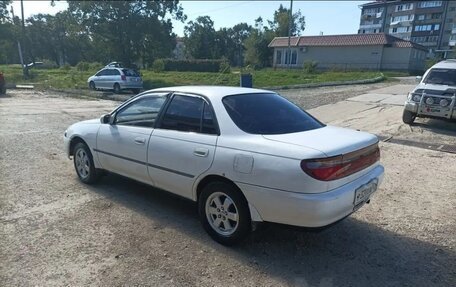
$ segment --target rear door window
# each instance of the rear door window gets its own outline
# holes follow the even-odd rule
[[[125,76],[134,77],[139,77],[139,75],[135,70],[131,69],[123,69],[122,71]]]
[[[201,132],[201,124],[204,102],[201,98],[188,96],[175,95],[172,100],[163,117],[162,122],[160,127],[163,129],[167,129],[188,132]]]

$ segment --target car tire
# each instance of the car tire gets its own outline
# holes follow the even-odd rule
[[[139,94],[141,90],[139,89],[132,89],[132,92],[135,94]]]
[[[204,187],[200,195],[198,205],[200,220],[206,232],[216,241],[221,244],[229,246],[240,243],[251,233],[251,218],[247,200],[237,188],[225,182],[212,182]]]
[[[416,118],[416,114],[412,112],[405,110],[404,109],[402,118],[404,123],[409,125],[413,124],[413,123]]]
[[[96,87],[94,82],[92,80],[89,84],[89,88],[92,90],[96,90]]]
[[[115,83],[113,87],[114,91],[114,93],[119,94],[121,91],[120,85],[117,83]]]
[[[78,143],[74,148],[73,153],[73,157],[74,167],[79,178],[83,183],[89,184],[93,184],[99,180],[102,173],[94,167],[93,157],[87,145],[83,143]]]

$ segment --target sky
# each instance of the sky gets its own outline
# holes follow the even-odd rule
[[[325,35],[336,34],[356,34],[358,29],[360,16],[360,10],[357,6],[370,1],[301,1],[293,0],[293,12],[300,10],[302,14],[306,16],[306,28],[302,35],[318,35],[322,32]],[[214,22],[215,30],[224,27],[231,27],[243,21],[253,26],[255,19],[261,16],[265,22],[272,19],[274,11],[278,8],[280,4],[289,7],[291,1],[184,1],[179,2],[183,5],[184,12],[187,16],[187,22],[195,19],[199,16],[209,15]],[[67,1],[56,1],[54,7],[50,6],[50,1],[30,1],[24,1],[24,13],[26,18],[33,14],[44,13],[54,14],[67,8]],[[185,23],[173,21],[174,32],[179,36],[183,36]],[[20,15],[20,1],[14,1],[12,4],[16,15]]]

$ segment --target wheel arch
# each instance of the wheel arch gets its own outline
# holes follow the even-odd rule
[[[228,184],[234,187],[244,198],[248,204],[249,209],[252,222],[253,221],[259,222],[263,221],[258,211],[254,206],[247,198],[243,191],[241,189],[235,182],[230,179],[220,175],[213,174],[209,174],[200,179],[197,183],[194,194],[194,201],[198,202],[201,193],[205,186],[213,182],[223,182]]]
[[[72,156],[74,155],[74,150],[75,146],[79,143],[82,143],[86,145],[90,149],[89,145],[83,140],[85,139],[81,139],[83,138],[79,136],[75,136],[70,140],[69,155]]]

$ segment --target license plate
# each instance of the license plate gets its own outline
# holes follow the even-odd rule
[[[378,184],[378,180],[376,179],[371,180],[371,181],[355,190],[354,204],[355,208],[356,209],[360,207],[363,204],[369,199],[371,194],[375,192],[377,189]]]

